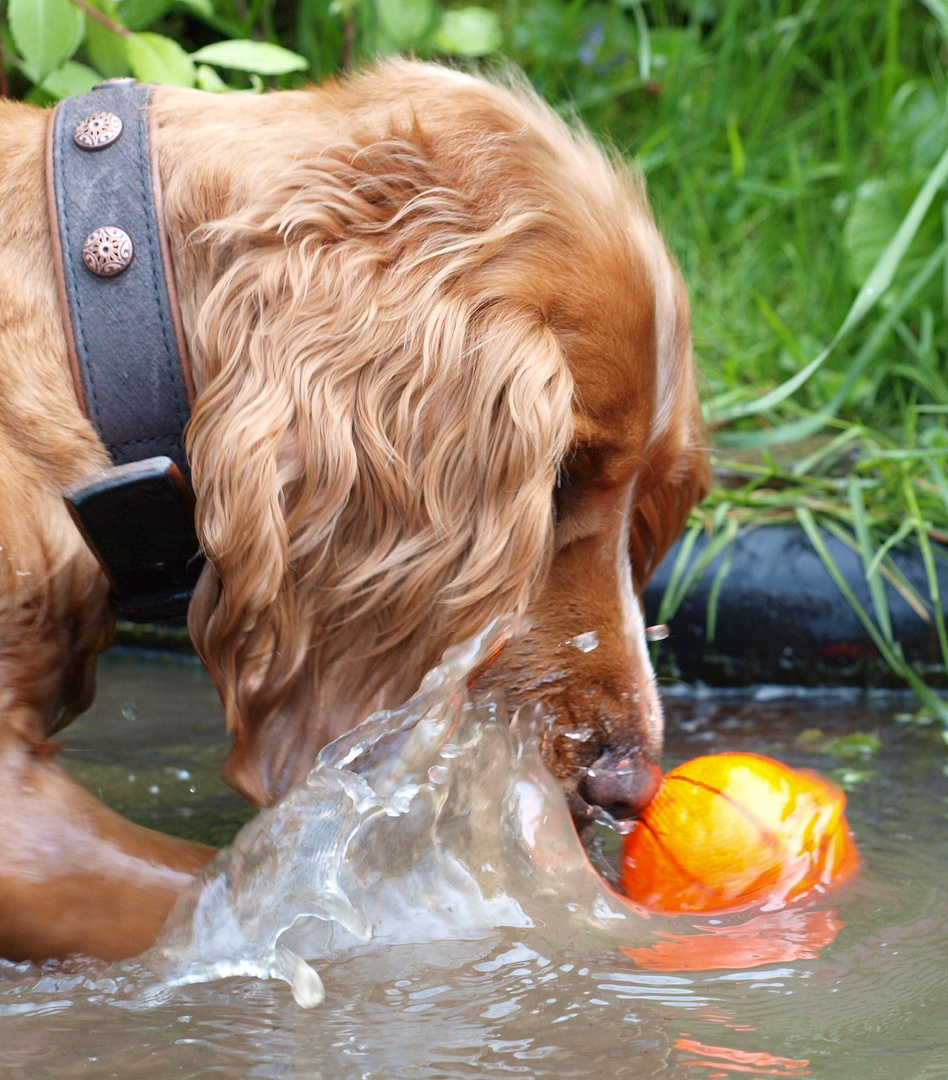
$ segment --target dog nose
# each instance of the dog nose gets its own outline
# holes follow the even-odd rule
[[[598,806],[609,812],[613,818],[622,819],[636,816],[655,796],[662,782],[662,773],[659,766],[632,752],[607,750],[587,769],[578,786],[578,793],[589,805]]]

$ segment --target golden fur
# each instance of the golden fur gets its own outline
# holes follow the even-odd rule
[[[488,676],[515,701],[542,697],[551,721],[546,757],[575,799],[636,805],[652,790],[662,720],[635,598],[709,480],[693,380],[685,289],[651,218],[641,180],[527,93],[412,62],[392,62],[364,75],[307,92],[247,97],[162,88],[154,93],[166,221],[198,398],[187,433],[201,541],[209,558],[188,617],[193,639],[221,694],[234,743],[224,776],[257,804],[274,802],[305,775],[321,745],[377,706],[404,698],[443,649],[505,610],[528,611],[536,630],[506,654]],[[94,658],[112,639],[104,580],[62,510],[61,488],[105,464],[103,449],[75,403],[58,311],[43,190],[43,112],[0,101],[0,202],[11,228],[0,241],[0,748],[22,770],[54,770],[44,740],[90,700]],[[26,917],[0,944],[7,955],[67,951],[76,941],[45,938]],[[565,642],[592,629],[601,647],[585,655]],[[0,909],[26,899],[0,872]],[[191,852],[178,860],[187,870],[208,856]],[[88,948],[110,953],[106,929]],[[48,861],[31,873],[56,877]]]

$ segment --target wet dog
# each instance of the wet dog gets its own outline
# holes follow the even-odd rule
[[[540,698],[550,721],[545,757],[577,807],[590,803],[631,814],[655,792],[663,719],[648,659],[638,594],[709,482],[691,360],[688,306],[682,280],[655,226],[640,179],[525,91],[414,63],[396,62],[312,91],[251,96],[157,88],[152,98],[167,231],[197,397],[187,432],[199,536],[207,561],[188,613],[192,639],[219,689],[233,743],[224,778],[258,805],[275,803],[308,772],[320,747],[375,708],[405,698],[444,649],[506,610],[528,612],[535,630],[510,647],[485,677],[514,703]],[[56,766],[50,736],[90,703],[96,657],[113,639],[108,583],[64,509],[62,488],[108,464],[103,445],[79,407],[67,360],[44,191],[45,111],[0,101],[0,550],[0,953],[9,957],[132,954],[151,944],[175,896],[212,851],[135,827],[102,806]],[[566,642],[595,630],[599,647],[585,653]]]

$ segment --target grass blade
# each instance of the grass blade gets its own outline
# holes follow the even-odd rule
[[[832,579],[848,602],[869,636],[890,668],[911,687],[922,702],[948,727],[948,704],[918,676],[903,657],[897,643],[889,646],[852,591],[829,552],[813,516],[807,508],[799,507],[796,512],[797,519],[805,531]]]
[[[870,573],[874,555],[869,532],[862,489],[858,480],[851,478],[848,485],[848,499],[853,518],[853,527],[859,553],[862,561],[865,578],[870,594],[876,619],[882,634],[889,645],[893,643],[891,616],[883,580],[877,572]]]
[[[798,390],[822,365],[838,344],[868,313],[888,289],[895,273],[935,197],[948,178],[948,150],[946,150],[932,170],[893,237],[880,256],[831,341],[808,365],[770,392],[753,402],[732,411],[730,419],[768,411],[783,402]]]

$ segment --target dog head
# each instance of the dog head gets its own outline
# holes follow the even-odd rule
[[[653,222],[640,180],[524,90],[497,86],[426,65],[398,62],[316,91],[199,104],[193,94],[167,90],[158,95],[166,208],[200,393],[188,432],[201,540],[210,558],[189,614],[192,635],[221,693],[235,742],[224,776],[257,803],[273,803],[306,774],[319,748],[370,710],[405,698],[444,649],[504,611],[527,611],[535,630],[507,652],[486,678],[518,703],[540,697],[551,721],[546,760],[577,800],[634,807],[650,796],[661,739],[661,712],[645,648],[638,594],[708,481],[691,365],[687,304],[681,280]],[[599,647],[585,652],[568,643],[592,630]]]

